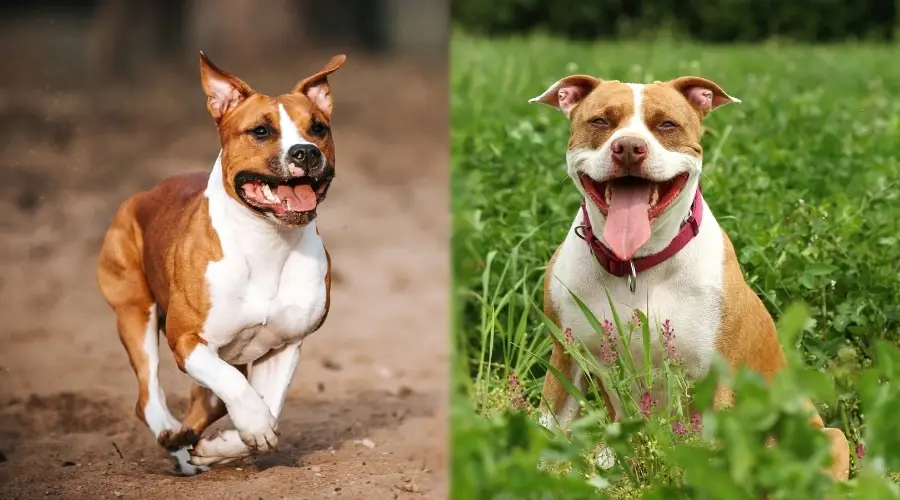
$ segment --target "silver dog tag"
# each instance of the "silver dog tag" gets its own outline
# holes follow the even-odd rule
[[[627,282],[631,293],[634,294],[636,290],[636,279],[637,279],[635,266],[634,265],[633,260],[629,262],[631,274],[627,278]]]

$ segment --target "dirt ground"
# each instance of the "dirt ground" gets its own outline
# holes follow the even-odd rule
[[[333,78],[337,178],[319,214],[319,227],[334,264],[332,308],[324,327],[308,339],[279,426],[282,433],[279,452],[188,478],[173,476],[169,460],[134,414],[137,384],[115,330],[114,318],[95,285],[94,272],[100,243],[114,211],[127,196],[177,172],[210,169],[219,148],[196,70],[162,75],[142,85],[60,90],[57,85],[6,81],[0,91],[0,330],[0,499],[55,498],[195,499],[200,498],[285,498],[446,499],[448,454],[448,292],[449,286],[448,133],[446,61],[354,59],[352,52],[347,63]],[[323,52],[284,67],[243,71],[219,56],[213,60],[265,93],[283,92],[329,59]],[[162,381],[175,414],[185,408],[189,384],[162,342]],[[212,430],[230,425],[226,418]]]

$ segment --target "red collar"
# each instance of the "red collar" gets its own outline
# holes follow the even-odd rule
[[[634,278],[636,274],[649,269],[667,260],[676,254],[699,233],[703,210],[701,191],[698,187],[688,215],[682,224],[678,233],[668,246],[658,253],[634,259],[630,261],[625,261],[618,258],[594,236],[586,208],[586,201],[582,200],[582,210],[583,220],[582,225],[575,227],[576,234],[587,242],[599,264],[609,273],[617,277],[629,276]]]

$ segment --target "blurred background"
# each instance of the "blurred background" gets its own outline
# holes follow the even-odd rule
[[[894,40],[900,28],[897,16],[899,2],[895,0],[862,0],[850,2],[838,0],[608,0],[593,2],[569,2],[564,5],[540,0],[453,0],[452,16],[455,23],[470,32],[492,35],[519,33],[537,30],[574,39],[589,40],[657,36],[663,33],[709,42],[754,42],[782,38],[806,42],[831,42],[850,38],[884,41]]]
[[[448,165],[447,46],[449,6],[447,0],[343,0],[339,2],[222,0],[104,0],[13,2],[0,6],[0,277],[0,498],[97,498],[98,492],[134,498],[181,498],[202,493],[202,498],[250,490],[266,498],[303,493],[316,499],[339,492],[346,498],[393,498],[398,484],[427,498],[443,498],[446,418],[446,295],[448,287]],[[241,467],[217,470],[195,481],[168,476],[171,467],[145,427],[134,416],[137,385],[115,330],[115,319],[96,288],[94,274],[98,249],[113,214],[124,199],[176,172],[211,169],[220,145],[199,80],[198,53],[201,48],[220,67],[239,76],[259,93],[283,94],[338,53],[347,53],[347,63],[329,79],[333,89],[337,179],[320,211],[319,227],[334,263],[333,307],[325,326],[308,340],[280,425],[281,452]],[[162,343],[162,379],[175,415],[185,406],[188,384]]]

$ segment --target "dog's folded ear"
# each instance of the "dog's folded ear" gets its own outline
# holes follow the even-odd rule
[[[304,95],[312,102],[330,117],[333,109],[333,101],[327,76],[341,67],[346,60],[346,55],[341,54],[335,56],[318,72],[306,78],[297,84],[293,90],[294,93],[299,93]]]
[[[542,94],[529,100],[528,103],[542,103],[551,106],[560,110],[569,118],[575,106],[579,103],[603,81],[589,75],[571,75],[553,84]]]
[[[218,68],[211,62],[204,52],[200,50],[200,70],[202,87],[207,97],[207,106],[210,113],[217,123],[230,111],[237,107],[243,100],[253,94],[253,90],[245,83],[237,77]]]
[[[683,95],[697,112],[702,120],[711,111],[723,105],[730,103],[740,103],[741,100],[728,95],[719,85],[709,80],[700,77],[690,76],[684,76],[668,82]]]

